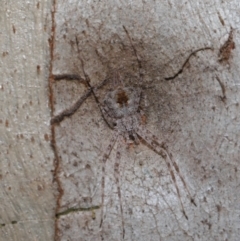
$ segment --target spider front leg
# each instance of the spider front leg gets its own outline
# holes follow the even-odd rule
[[[65,117],[69,117],[75,113],[86,99],[91,95],[91,91],[89,88],[89,90],[85,92],[85,94],[78,99],[72,106],[64,110],[57,115],[52,118],[50,122],[52,124],[56,124],[61,122]],[[65,80],[69,81],[76,80],[80,81],[81,83],[85,83],[83,79],[78,75],[74,74],[63,74],[59,75],[53,75],[54,80],[57,81],[61,80]]]
[[[56,124],[61,122],[65,117],[69,117],[75,113],[80,107],[85,100],[91,95],[91,90],[88,90],[85,94],[78,99],[71,107],[64,110],[57,115],[52,118],[50,123],[52,124]]]
[[[103,107],[99,100],[99,97],[96,91],[96,90],[100,88],[106,83],[109,78],[107,78],[98,85],[97,88],[93,88],[90,83],[90,78],[86,72],[84,66],[84,62],[80,54],[80,50],[78,45],[78,41],[76,37],[76,42],[78,51],[79,53],[79,57],[78,57],[81,63],[82,72],[83,72],[85,79],[85,81],[87,85],[90,89],[91,93],[92,93],[95,100],[100,110],[102,116],[104,120],[109,127],[110,129],[114,129],[113,119],[111,122],[109,122],[106,116],[108,116],[107,113],[107,112]]]
[[[190,198],[192,205],[193,203],[196,207],[197,206],[194,200],[194,199],[190,193],[190,192],[184,179],[180,172],[179,168],[177,164],[174,160],[171,153],[169,153],[168,149],[167,151],[167,147],[164,144],[165,143],[160,144],[161,148],[167,153],[168,153],[169,159],[181,180]],[[152,137],[153,141],[159,144],[160,142],[157,137],[150,132],[150,131],[145,128],[143,128],[143,129],[148,136]]]
[[[181,176],[179,170],[176,163],[172,160],[171,156],[165,148],[164,145],[164,143],[159,141],[155,135],[142,126],[141,125],[139,129],[138,127],[137,133],[139,136],[141,138],[148,144],[151,149],[159,155],[161,155],[165,161],[172,179],[176,189],[178,197],[179,198],[182,209],[183,214],[188,221],[188,217],[186,214],[181,197],[180,192],[173,169],[171,163],[175,163],[173,165],[175,169],[179,175],[181,180],[183,181],[185,187],[185,182]],[[191,200],[192,202],[192,197]]]
[[[53,77],[55,81],[64,80],[70,80],[70,81],[74,80],[78,80],[80,82],[85,83],[85,80],[80,76],[76,74],[62,74],[58,75],[53,75]]]
[[[131,38],[129,33],[125,26],[123,26],[123,28],[129,40],[135,56],[136,56],[137,64],[138,62],[139,74],[139,80],[142,85],[143,82],[143,71],[141,59],[138,54],[136,49],[133,43],[132,38]]]
[[[64,110],[52,118],[50,122],[52,124],[57,124],[61,122],[65,117],[69,117],[75,113],[80,107],[83,103],[93,92],[93,88],[91,85],[86,92],[71,106],[68,108]],[[70,81],[77,80],[81,83],[83,83],[88,86],[90,86],[86,84],[86,80],[81,77],[81,76],[74,74],[64,74],[60,75],[54,75],[54,80],[58,81],[61,80],[65,80]],[[99,89],[106,83],[108,79],[104,79],[101,83],[94,88],[94,91]]]

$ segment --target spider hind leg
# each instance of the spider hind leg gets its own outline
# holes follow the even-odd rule
[[[172,180],[175,186],[176,191],[178,196],[184,217],[188,220],[188,217],[185,211],[180,193],[179,187],[177,183],[175,174],[174,173],[174,169],[178,174],[183,184],[191,198],[191,202],[195,205],[196,205],[192,197],[191,196],[186,184],[182,176],[176,163],[172,158],[172,156],[164,146],[164,143],[159,141],[155,135],[154,135],[149,131],[145,128],[141,126],[142,127],[138,129],[137,133],[140,138],[144,141],[145,141],[148,146],[156,153],[161,156],[162,156],[165,161],[166,164]]]
[[[119,136],[114,133],[110,141],[110,144],[108,145],[106,150],[104,154],[103,155],[101,162],[102,162],[102,178],[101,182],[102,190],[101,203],[102,207],[101,212],[101,219],[99,227],[101,228],[103,223],[103,216],[104,198],[105,182],[105,170],[106,162],[108,159],[118,138],[118,137]]]
[[[122,237],[124,240],[125,232],[123,212],[122,200],[120,184],[120,173],[119,169],[121,156],[121,152],[120,152],[122,140],[118,143],[117,147],[116,158],[116,160],[114,166],[114,171],[117,187],[117,192],[119,200],[120,206],[121,217],[122,227]],[[119,136],[121,137],[123,136]],[[124,138],[120,138],[122,139]]]

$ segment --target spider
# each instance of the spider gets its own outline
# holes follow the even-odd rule
[[[145,96],[141,87],[136,87],[126,86],[120,77],[118,72],[115,78],[116,86],[114,89],[108,91],[102,102],[96,91],[99,89],[109,81],[109,78],[105,79],[97,87],[92,87],[90,83],[90,79],[84,69],[84,63],[81,57],[79,57],[84,77],[84,78],[77,75],[66,74],[53,76],[55,80],[67,79],[68,80],[78,80],[88,86],[88,91],[82,96],[77,101],[74,105],[52,118],[51,123],[52,124],[60,123],[65,117],[68,117],[74,114],[85,100],[91,95],[94,97],[103,118],[108,127],[112,129],[113,133],[108,145],[101,158],[102,168],[102,175],[101,186],[102,190],[101,203],[101,219],[99,227],[102,228],[104,220],[104,200],[105,178],[105,170],[107,161],[116,143],[117,143],[116,158],[114,166],[114,171],[117,188],[117,194],[119,199],[122,225],[122,237],[124,240],[125,232],[125,228],[123,212],[121,190],[119,182],[120,182],[120,173],[119,168],[121,156],[120,147],[121,143],[125,142],[127,145],[137,145],[142,144],[146,145],[158,155],[162,157],[165,161],[175,187],[180,203],[183,214],[187,220],[188,218],[184,208],[179,189],[174,172],[177,172],[184,186],[188,193],[192,203],[196,205],[179,170],[177,163],[173,159],[164,142],[159,140],[156,135],[150,132],[145,126],[145,119],[144,108],[140,105]],[[123,28],[127,35],[137,60],[139,71],[139,83],[141,84],[143,80],[142,64],[128,32],[124,26]],[[78,41],[76,37],[76,42],[78,47]]]

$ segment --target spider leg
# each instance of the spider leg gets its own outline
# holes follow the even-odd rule
[[[149,106],[148,99],[147,100],[147,96],[143,91],[139,94],[141,94],[140,97],[139,106],[140,114],[141,116],[145,116],[145,112],[146,113]]]
[[[108,125],[111,129],[115,129],[113,128],[117,125],[116,123],[116,119],[115,119],[109,115],[108,109],[106,107],[102,106],[100,106],[101,112],[104,117],[104,121],[105,119]]]
[[[149,131],[143,127],[141,126],[142,127],[137,130],[137,133],[141,139],[142,138],[150,147],[150,148],[158,154],[162,156],[165,161],[175,186],[182,209],[182,211],[186,219],[188,220],[188,216],[186,215],[180,193],[178,185],[176,181],[176,177],[175,176],[174,171],[171,164],[173,161],[171,158],[171,154],[168,153],[164,146],[164,143],[159,141],[155,135],[154,135]],[[176,164],[177,163],[173,164],[173,165],[176,170]],[[178,172],[179,175],[179,171],[178,167],[176,171]]]
[[[96,89],[92,87],[90,83],[90,79],[88,75],[85,71],[84,64],[84,62],[80,54],[80,48],[79,50],[78,40],[76,36],[77,51],[78,50],[79,55],[78,57],[81,63],[81,67],[84,75],[86,84],[87,84],[90,89],[97,104],[99,108],[103,118],[106,123],[109,127],[109,128],[113,129],[113,127],[106,118],[106,117],[101,104],[99,100],[99,98],[95,90]],[[107,79],[103,81],[105,82],[105,81],[109,79],[107,77]]]
[[[101,161],[102,163],[102,178],[101,183],[102,187],[102,191],[101,204],[102,202],[101,217],[100,226],[99,226],[101,229],[103,222],[103,214],[104,198],[105,182],[105,170],[106,162],[117,140],[119,135],[115,133],[114,133],[110,141],[110,143],[107,148],[103,156]]]
[[[120,175],[119,168],[121,156],[120,150],[121,142],[119,142],[117,146],[116,160],[114,165],[114,169],[115,177],[117,185],[117,191],[120,204],[121,219],[122,223],[122,236],[124,240],[125,233],[124,222],[123,213],[122,200],[121,196],[120,181],[119,182],[120,178]],[[122,140],[120,141],[123,141],[123,137],[121,135],[122,139],[121,137]]]
[[[174,167],[174,168],[178,174],[188,194],[192,203],[196,206],[197,206],[191,194],[183,177],[180,172],[179,168],[177,164],[174,160],[171,153],[170,154],[168,150],[167,151],[167,147],[164,145],[163,141],[162,144],[159,145],[162,146],[163,150],[164,150],[168,153],[169,153],[169,159]],[[145,128],[142,129],[149,135],[152,136],[153,140],[159,144],[160,143],[159,139],[148,130]]]
[[[113,74],[112,88],[114,89],[120,86],[124,87],[122,86],[124,86],[123,80],[120,75],[119,70],[117,71]]]
[[[64,110],[52,118],[50,122],[52,124],[57,124],[61,122],[65,117],[69,117],[75,113],[80,107],[85,100],[92,94],[92,88],[94,87],[91,87],[85,92],[83,96],[82,96],[70,107]],[[60,75],[55,75],[53,76],[55,80],[63,80],[61,79],[68,80],[78,80],[86,84],[86,81],[78,75],[72,74],[64,74]],[[106,84],[107,80],[108,79],[104,79],[101,83],[94,88],[94,89],[98,90],[99,89],[104,85]]]
[[[76,74],[62,74],[58,75],[53,75],[54,80],[58,81],[60,80],[64,80],[62,79],[67,80],[77,80],[83,83],[85,83],[85,80],[80,76]]]
[[[140,84],[141,83],[143,82],[143,71],[142,64],[140,58],[137,53],[137,51],[134,45],[133,44],[133,43],[128,31],[124,25],[123,24],[123,28],[126,33],[127,36],[133,49],[133,51],[136,57],[139,69]]]
[[[138,145],[140,144],[140,141],[137,134],[134,132],[132,133],[133,139],[135,144]]]
[[[190,53],[190,54],[187,58],[183,64],[181,68],[177,73],[170,77],[165,77],[166,82],[167,81],[175,79],[178,75],[182,73],[184,69],[187,65],[190,60],[190,59],[193,55],[194,57],[196,53],[200,51],[209,50],[213,50],[213,48],[211,47],[202,47],[204,48],[200,48]]]
[[[61,122],[64,118],[65,117],[69,117],[75,113],[86,99],[91,95],[91,90],[88,90],[85,94],[78,99],[71,107],[64,110],[60,113],[52,118],[50,122],[52,124],[56,124]]]

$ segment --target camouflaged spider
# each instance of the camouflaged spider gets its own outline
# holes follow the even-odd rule
[[[132,144],[137,145],[141,143],[146,144],[149,148],[162,157],[165,161],[173,182],[175,186],[177,194],[179,198],[183,214],[187,220],[188,218],[186,212],[185,212],[179,189],[174,172],[177,172],[184,186],[188,193],[192,203],[196,205],[189,192],[186,184],[179,170],[177,163],[173,160],[172,156],[165,145],[163,141],[161,141],[144,126],[144,108],[141,107],[141,101],[144,97],[142,88],[138,87],[126,87],[120,79],[119,75],[116,77],[118,84],[116,88],[107,92],[103,101],[101,102],[96,91],[106,83],[108,79],[105,79],[98,87],[92,87],[88,76],[84,69],[84,63],[81,57],[79,57],[81,64],[84,78],[77,75],[72,75],[66,74],[54,76],[55,80],[66,79],[71,80],[76,79],[86,84],[89,88],[87,92],[82,96],[79,99],[73,106],[52,118],[51,123],[53,124],[61,122],[64,118],[64,117],[73,115],[85,100],[92,94],[97,104],[106,123],[114,132],[106,149],[103,154],[101,159],[102,165],[102,179],[101,184],[102,188],[101,205],[102,206],[100,228],[102,228],[104,212],[105,169],[106,163],[116,143],[118,142],[116,153],[116,160],[114,166],[114,170],[117,187],[117,192],[120,204],[121,219],[122,225],[122,237],[124,238],[125,233],[123,212],[121,190],[119,182],[120,178],[119,168],[121,156],[120,147],[120,143],[125,142],[128,144]],[[141,84],[143,81],[142,65],[139,57],[126,28],[124,26],[124,29],[129,39],[138,63],[139,71],[139,83]],[[78,47],[78,42],[76,39],[77,45]]]

